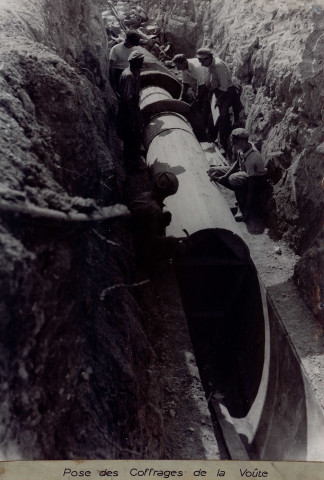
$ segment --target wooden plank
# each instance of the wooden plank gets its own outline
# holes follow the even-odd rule
[[[228,166],[228,164],[225,158],[220,152],[219,150],[213,142],[209,143],[204,141],[201,145],[207,159],[209,165],[212,166]]]
[[[216,98],[215,94],[212,95],[211,104],[211,109],[214,126],[215,126],[219,116],[219,109],[217,105],[216,107]]]
[[[212,100],[211,98],[210,106],[212,114],[214,124],[215,126],[218,119],[219,115],[219,109],[216,105],[216,97],[214,93],[213,92]]]

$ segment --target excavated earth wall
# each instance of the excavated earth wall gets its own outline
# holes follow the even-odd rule
[[[147,0],[144,5],[173,42],[175,53],[182,52],[194,56],[197,47],[204,45],[213,46],[214,51],[228,63],[236,80],[244,87],[242,96],[246,115],[246,126],[252,134],[252,139],[261,150],[268,163],[269,175],[273,191],[268,205],[269,221],[274,233],[285,239],[301,257],[295,269],[295,279],[301,290],[308,305],[316,316],[323,318],[324,283],[322,274],[324,265],[323,197],[324,137],[324,6],[316,0],[312,2],[293,0],[286,2],[275,0],[238,0],[234,4],[227,0],[186,0],[180,3],[173,0],[161,0],[158,4],[153,0]]]
[[[108,82],[108,55],[106,39],[99,13],[90,0],[0,0],[0,205],[1,209],[0,242],[1,335],[0,352],[1,381],[0,436],[2,459],[116,458],[162,458],[163,448],[159,385],[149,374],[154,358],[145,330],[141,312],[128,285],[133,282],[132,269],[134,257],[127,218],[89,227],[55,221],[46,212],[84,213],[121,201],[124,175],[120,160],[122,151],[113,126],[117,105]],[[142,3],[165,29],[177,50],[193,55],[197,46],[213,43],[215,51],[227,61],[242,85],[248,127],[269,163],[269,174],[273,187],[273,199],[269,205],[273,229],[285,238],[302,256],[296,270],[296,277],[314,314],[320,315],[319,305],[323,298],[323,243],[322,224],[323,198],[321,182],[324,156],[323,117],[323,11],[321,6],[292,0],[288,2],[238,0],[235,5],[225,0],[148,1]],[[41,218],[25,214],[34,207],[43,207]]]
[[[0,241],[1,338],[0,349],[0,421],[1,459],[120,458],[157,458],[162,456],[161,417],[159,409],[159,387],[146,370],[155,360],[141,323],[142,315],[132,295],[132,290],[122,286],[132,283],[132,267],[134,260],[127,218],[89,227],[55,221],[46,215],[51,212],[86,213],[121,200],[123,173],[120,160],[120,145],[113,126],[116,106],[108,80],[106,35],[98,12],[90,0],[9,0],[0,0],[0,168],[1,172],[0,203],[1,210]],[[42,214],[35,217],[28,214],[35,207],[43,207]]]

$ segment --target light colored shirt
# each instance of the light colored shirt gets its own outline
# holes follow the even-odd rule
[[[250,143],[251,148],[246,152],[244,153],[241,151],[238,152],[238,156],[240,168],[240,170],[247,173],[248,177],[255,176],[262,176],[267,174],[267,170],[265,167],[264,162],[261,155],[253,144]]]
[[[207,68],[202,66],[197,57],[192,59],[188,59],[188,69],[182,71],[182,82],[189,85],[193,87],[204,85],[206,81],[208,70]]]
[[[220,89],[218,90],[226,92],[228,88],[232,86],[232,80],[230,72],[227,66],[224,61],[217,57],[213,57],[212,63],[208,68],[206,83],[207,87],[211,90]]]
[[[118,44],[113,46],[111,49],[109,59],[110,61],[114,61],[114,68],[118,69],[123,70],[129,66],[129,64],[128,59],[131,53],[134,49],[134,47],[130,47],[130,48],[125,47],[124,42]]]

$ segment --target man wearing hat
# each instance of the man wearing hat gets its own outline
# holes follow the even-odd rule
[[[265,178],[267,171],[260,153],[253,144],[249,142],[249,133],[244,128],[238,128],[233,130],[231,136],[234,149],[237,151],[237,161],[230,167],[211,167],[208,173],[211,179],[234,191],[238,205],[238,211],[234,218],[238,221],[246,221],[251,212],[252,202],[255,197],[255,192],[263,189],[265,185]]]
[[[131,203],[130,208],[133,224],[136,248],[140,264],[150,270],[158,260],[173,258],[179,254],[181,249],[181,240],[171,236],[165,237],[165,229],[171,222],[172,217],[170,211],[163,211],[165,197],[176,194],[179,184],[177,177],[171,172],[162,172],[155,175],[152,190],[141,194]]]
[[[124,70],[121,75],[119,84],[120,100],[117,118],[117,130],[118,134],[124,143],[124,158],[126,166],[130,169],[135,169],[139,167],[139,162],[142,134],[142,120],[139,105],[140,77],[140,71],[143,64],[144,56],[141,50],[134,50],[129,57],[129,67]]]
[[[182,71],[182,88],[180,96],[180,99],[190,104],[197,109],[201,116],[206,130],[210,113],[209,93],[206,84],[208,69],[202,66],[197,58],[187,59],[184,54],[177,54],[172,60],[178,70]]]
[[[225,152],[227,152],[228,140],[231,130],[231,125],[229,112],[229,108],[232,107],[234,115],[234,123],[239,122],[239,113],[243,107],[240,101],[239,94],[236,87],[233,84],[230,72],[225,62],[218,57],[214,56],[212,50],[208,48],[202,48],[197,51],[197,56],[202,66],[207,67],[208,71],[206,81],[206,85],[210,92],[210,99],[213,92],[215,94],[219,111],[219,117],[217,123],[217,127],[219,131],[220,138],[220,142]]]
[[[109,60],[109,76],[111,85],[115,92],[119,93],[119,80],[122,73],[124,69],[128,68],[128,59],[131,53],[135,47],[139,45],[141,36],[136,31],[132,30],[128,30],[126,34],[126,38],[124,42],[119,43],[111,48]]]

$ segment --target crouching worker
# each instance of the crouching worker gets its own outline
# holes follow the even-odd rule
[[[257,201],[257,193],[263,190],[265,186],[265,178],[267,172],[261,155],[252,143],[249,142],[249,134],[244,128],[236,128],[231,134],[233,146],[237,153],[237,161],[230,167],[211,167],[208,173],[211,179],[234,191],[238,205],[238,210],[235,216],[236,221],[246,221],[251,213],[253,206],[253,202]]]
[[[173,173],[167,172],[162,172],[155,175],[152,191],[148,191],[141,194],[131,203],[130,208],[132,215],[132,221],[136,248],[139,264],[148,271],[154,270],[154,267],[162,260],[176,258],[183,254],[186,248],[185,244],[182,239],[171,236],[165,236],[165,229],[171,222],[172,214],[168,211],[163,211],[164,206],[163,202],[166,197],[173,195],[177,192],[179,183],[177,178]]]

